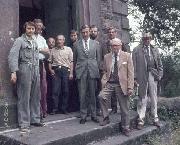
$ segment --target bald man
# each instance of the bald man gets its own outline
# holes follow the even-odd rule
[[[112,47],[112,52],[109,53],[104,56],[104,74],[102,78],[102,85],[103,87],[99,95],[100,103],[103,116],[103,120],[100,123],[101,126],[108,125],[106,124],[110,123],[108,110],[108,106],[109,102],[108,102],[113,94],[115,94],[118,99],[121,110],[121,119],[122,131],[124,135],[129,136],[129,131],[130,133],[129,126],[129,103],[128,98],[131,94],[132,95],[134,84],[134,71],[132,59],[129,53],[122,51],[122,43],[120,39],[116,38],[115,38],[110,41],[111,49]]]

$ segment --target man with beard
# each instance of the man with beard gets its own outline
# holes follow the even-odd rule
[[[52,77],[49,70],[49,62],[50,64],[49,60],[45,60],[46,73],[47,81],[47,112],[51,114],[53,108],[52,107]],[[49,37],[47,41],[48,49],[49,47],[49,51],[51,54],[51,50],[55,47],[55,39],[53,37]]]
[[[96,108],[97,106],[96,111],[97,116],[100,116],[101,115],[100,110],[100,106],[98,96],[101,89],[101,83],[102,71],[100,66],[99,70],[100,68],[99,73],[100,71],[100,77],[101,78],[97,79],[96,94]],[[93,40],[95,40],[99,42],[97,39],[98,39],[99,31],[96,25],[91,25],[90,28],[90,38]],[[88,114],[91,114],[89,112],[88,110]],[[102,49],[101,46],[100,49]],[[100,57],[102,58],[101,55]]]

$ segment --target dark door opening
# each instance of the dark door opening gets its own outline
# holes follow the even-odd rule
[[[64,35],[66,39],[66,43],[69,44],[69,34],[71,29],[76,29],[77,27],[76,14],[76,2],[73,0],[36,0],[39,3],[34,4],[35,0],[25,0],[20,0],[19,5],[19,34],[21,35],[23,32],[23,24],[27,21],[34,20],[32,19],[38,18],[42,19],[46,28],[44,33],[44,37],[46,38],[50,37],[54,37],[59,34],[63,34]]]

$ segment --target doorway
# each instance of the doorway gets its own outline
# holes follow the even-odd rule
[[[77,29],[77,23],[76,16],[77,18],[76,6],[77,8],[75,0],[19,0],[19,34],[21,35],[23,32],[23,24],[27,21],[31,21],[36,18],[38,18],[42,19],[46,28],[44,33],[44,37],[46,38],[50,37],[54,37],[58,35],[58,34],[62,34],[64,35],[66,39],[66,43],[69,44],[69,34],[71,29]]]

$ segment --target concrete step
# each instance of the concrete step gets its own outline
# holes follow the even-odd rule
[[[169,124],[164,122],[161,122],[161,126],[162,127],[158,128],[154,126],[146,126],[141,130],[135,130],[137,129],[132,130],[130,137],[127,137],[121,134],[118,134],[114,136],[108,137],[106,139],[98,141],[94,141],[94,142],[87,144],[90,145],[148,145],[145,142],[148,137],[157,135],[158,133],[159,135],[166,134],[168,131],[169,133],[170,128]]]
[[[79,124],[79,118],[75,117],[78,113],[72,113],[68,115],[58,115],[48,116],[46,120],[46,126],[44,127],[35,127],[31,128],[31,132],[28,134],[21,134],[18,129],[11,130],[7,130],[2,132],[0,132],[0,144],[7,145],[85,145],[94,141],[101,140],[111,136],[117,135],[120,131],[120,114],[118,114],[110,116],[111,120],[110,124],[106,126],[99,126],[99,124],[92,122],[89,118],[85,125]],[[131,111],[133,112],[130,113],[131,119],[131,124],[135,124],[132,122],[134,122],[137,116],[136,112]]]

